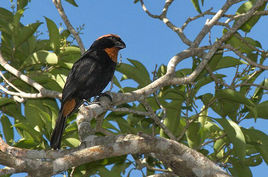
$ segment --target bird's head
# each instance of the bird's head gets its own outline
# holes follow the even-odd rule
[[[114,47],[120,49],[118,50],[125,48],[126,46],[125,44],[118,35],[112,34],[106,34],[108,35],[104,35],[95,40],[93,44],[92,44],[90,48],[93,49],[101,49],[112,48]]]
[[[91,46],[90,49],[97,50],[104,50],[108,56],[109,56],[112,61],[116,63],[117,61],[118,55],[118,51],[126,47],[125,43],[124,43],[118,35],[112,34],[108,34],[100,37],[96,40],[94,42]]]

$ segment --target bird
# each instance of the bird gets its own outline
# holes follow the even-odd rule
[[[126,45],[118,35],[112,34],[107,34],[98,38],[94,41],[90,47],[73,65],[68,75],[62,92],[61,107],[59,111],[57,121],[56,119],[56,124],[51,136],[50,145],[51,149],[60,149],[61,145],[61,141],[65,126],[66,118],[74,112],[83,104],[84,100],[88,100],[92,97],[99,96],[104,89],[112,79],[114,74],[117,62],[118,55],[118,51],[126,47]]]

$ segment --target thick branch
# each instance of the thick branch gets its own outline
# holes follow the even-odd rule
[[[200,44],[203,39],[208,33],[210,30],[215,24],[233,4],[237,3],[243,0],[227,0],[225,4],[223,6],[213,17],[213,18],[206,23],[203,28],[197,36],[194,41],[192,46],[190,47],[196,47]]]
[[[74,166],[78,166],[87,163],[102,159],[130,154],[144,154],[153,153],[159,156],[160,160],[164,161],[169,164],[173,172],[180,176],[193,176],[199,177],[203,176],[212,177],[216,176],[221,177],[228,177],[229,175],[207,158],[200,153],[191,149],[186,146],[175,141],[157,137],[151,137],[147,135],[142,135],[138,136],[129,134],[130,135],[123,135],[104,137],[96,137],[91,140],[91,142],[85,142],[77,148],[71,150],[49,151],[46,152],[47,156],[44,156],[44,151],[40,151],[40,157],[36,160],[31,159],[14,157],[9,154],[7,158],[21,159],[20,164],[13,164],[12,168],[16,168],[22,166],[26,167],[24,172],[31,172],[36,171],[37,176],[44,175],[52,175],[66,170]],[[17,148],[17,154],[31,154],[31,151],[37,152],[34,150],[24,150]],[[95,145],[90,147],[91,144]]]
[[[254,6],[238,21],[237,22],[234,26],[211,46],[211,48],[208,53],[204,56],[202,61],[197,67],[190,75],[185,78],[173,78],[171,82],[173,84],[174,84],[186,81],[184,80],[189,80],[193,82],[195,79],[205,67],[209,61],[213,56],[218,49],[219,49],[223,42],[224,42],[230,38],[240,27],[250,19],[256,10],[266,2],[266,0],[258,0]],[[169,63],[175,63],[175,67],[180,60],[179,59],[181,58],[172,58]],[[215,17],[217,15],[216,13]],[[174,60],[176,61],[171,61]]]

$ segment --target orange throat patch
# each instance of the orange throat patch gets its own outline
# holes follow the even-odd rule
[[[113,62],[117,63],[117,60],[119,48],[115,47],[111,47],[113,48],[105,48],[104,50],[112,60]]]

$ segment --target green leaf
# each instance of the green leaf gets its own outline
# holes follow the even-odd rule
[[[77,2],[76,4],[75,0],[64,0],[67,2],[71,4],[76,7],[78,7]]]
[[[200,146],[202,142],[201,135],[201,123],[199,122],[192,122],[189,127],[186,131],[186,136],[189,147],[192,147],[190,148],[196,149]]]
[[[0,97],[0,106],[7,105],[5,104],[11,103],[15,103],[13,99],[2,97]]]
[[[255,106],[252,110],[251,109],[249,114],[247,114],[246,118],[256,118],[254,117],[268,119],[268,101],[265,101],[261,103],[256,105],[256,108]],[[257,115],[254,114],[256,113]]]
[[[224,57],[217,63],[216,70],[230,67],[234,67],[238,65],[243,64],[240,60],[229,56],[226,56]]]
[[[74,138],[66,138],[64,139],[65,143],[66,144],[71,147],[76,147],[80,145],[80,141],[78,139]]]
[[[200,89],[202,87],[214,81],[214,79],[213,79],[209,76],[204,76],[206,77],[201,77],[196,83],[194,89],[195,93],[197,93]],[[223,79],[221,78],[226,77],[225,75],[221,74],[214,74],[215,78],[219,79]]]
[[[37,107],[42,104],[40,100],[35,100],[29,99],[31,100],[27,100],[25,106],[25,116],[27,120],[31,125],[32,127],[39,128],[35,130],[40,131],[40,129],[44,127],[44,125],[42,121],[41,120],[41,116],[39,110],[35,107]],[[37,126],[39,127],[36,127]]]
[[[4,115],[3,114],[1,118],[1,122],[3,130],[3,131],[6,141],[10,146],[14,140],[14,133],[12,125],[8,117]]]
[[[0,18],[0,31],[3,32],[4,32],[10,35],[12,34],[12,27],[9,22],[5,21],[4,20]],[[3,41],[4,35],[3,37],[2,35],[2,43]],[[8,39],[11,41],[11,40],[9,37]]]
[[[40,22],[36,22],[38,23],[33,23],[27,26],[21,27],[18,32],[15,38],[15,46],[16,48],[20,46],[21,45],[33,35],[41,24],[43,23]]]
[[[41,51],[38,51],[29,56],[24,62],[24,65],[41,64],[39,63],[44,64],[52,64],[50,65],[57,64],[58,62],[58,58],[56,54],[48,51],[43,50],[39,50]]]
[[[13,17],[14,17],[12,12],[11,12],[8,10],[4,8],[0,7],[0,19],[4,20],[8,22],[12,22],[13,21]]]
[[[178,94],[175,96],[179,98],[175,100],[173,100],[169,103],[165,103],[164,107],[166,108],[166,116],[163,123],[170,131],[174,136],[179,136],[184,126],[183,123],[184,123],[180,116],[181,114],[181,107],[184,100],[184,99],[180,97],[182,96],[178,97],[179,96]],[[169,137],[165,134],[163,129],[160,129],[160,137],[167,137],[165,138]]]
[[[221,151],[225,149],[222,148],[227,144],[225,140],[222,138],[217,140],[216,140],[213,146],[213,148],[217,158],[222,158],[224,155],[224,150],[223,152]]]
[[[37,40],[36,43],[36,50],[35,48],[36,51],[43,50],[51,51],[52,49],[50,46],[50,41],[45,39],[46,40]]]
[[[33,139],[23,139],[25,138],[21,139],[17,142],[16,142],[14,146],[17,147],[28,149],[30,149],[37,146],[39,143],[40,142],[37,142]]]
[[[234,91],[236,90],[228,89],[224,89],[222,90],[217,90],[215,95],[216,97],[216,98],[220,99],[224,99],[238,103],[244,104],[250,106],[254,107],[255,105],[251,100],[247,99],[244,95],[239,92]]]
[[[208,121],[204,126],[205,129],[210,132],[211,135],[216,134],[218,132],[222,131],[218,125],[216,123]]]
[[[216,69],[216,67],[219,62],[223,57],[223,53],[222,50],[218,50],[216,54],[212,57],[208,64],[208,67],[213,71],[217,70]],[[201,79],[208,74],[208,71],[207,70],[203,70],[196,79],[197,81]],[[194,66],[192,67],[195,68],[200,62],[196,59],[194,59],[193,62]]]
[[[260,165],[263,161],[260,155],[256,155],[252,156],[248,158],[246,158],[245,163],[247,166],[256,166]]]
[[[238,33],[236,32],[226,43],[231,45],[233,47],[239,50],[240,50],[240,52],[249,54],[250,53],[254,51],[250,46],[251,45],[256,47],[260,47],[261,49],[261,44],[257,41],[251,38],[247,37],[243,37]],[[226,29],[224,29],[223,31],[224,35],[228,30]]]
[[[19,121],[24,119],[24,118],[21,112],[21,104],[15,103],[16,102],[11,102],[11,103],[3,105],[0,107],[1,111],[8,115],[9,116],[13,117],[16,121]]]
[[[252,175],[251,171],[249,167],[241,163],[240,162],[240,161],[234,158],[231,158],[231,162],[233,167],[229,169],[232,175],[232,176],[239,177],[252,177]]]
[[[116,76],[114,75],[112,80],[113,84],[114,84],[119,88],[121,89],[122,87]]]
[[[62,88],[61,87],[56,80],[55,76],[52,74],[48,72],[45,72],[45,73],[41,71],[42,72],[38,71],[34,70],[36,71],[29,72],[28,76],[34,80],[35,81],[42,85],[46,88],[52,90],[54,90],[60,92],[62,91]]]
[[[30,137],[39,144],[41,139],[42,135],[39,131],[37,131],[34,129],[33,129],[32,125],[25,121],[21,121],[21,123],[18,123],[14,124],[14,128],[15,126],[16,128],[21,130],[22,131],[26,131],[23,133],[27,132],[28,134],[27,138],[28,137]]]
[[[207,125],[208,119],[208,110],[207,108],[206,110],[204,105],[201,109],[202,112],[200,113],[198,119],[198,123],[199,121],[201,125],[200,134],[201,139],[202,143],[204,142],[207,137],[208,139],[209,133],[205,127],[206,123]]]
[[[17,2],[17,9],[24,9],[31,0],[20,0],[18,1]]]
[[[76,62],[81,56],[80,49],[77,47],[73,46],[69,46],[67,47],[66,47],[60,51],[59,58],[59,63],[58,63],[59,65],[68,69],[71,69],[75,61]]]
[[[223,57],[223,53],[222,50],[218,50],[216,54],[214,54],[214,55],[211,59],[208,64],[209,68],[213,71],[216,70],[216,67],[220,61],[221,61]],[[207,73],[207,71],[203,71],[206,73]]]
[[[240,27],[240,29],[247,33],[250,32],[250,31],[252,28],[258,21],[260,17],[260,15],[258,16],[254,16],[249,19],[245,24]],[[236,13],[237,14],[242,14],[247,12],[256,4],[256,0],[250,0],[246,2],[240,6]],[[267,2],[263,4],[257,11],[260,11],[264,10],[267,3]],[[237,19],[234,24],[235,25],[239,20],[240,19]]]
[[[47,25],[47,27],[49,32],[49,36],[50,46],[52,47],[53,51],[57,53],[59,51],[60,45],[60,37],[59,30],[57,26],[53,21],[46,17],[45,17]]]
[[[14,19],[13,13],[9,11],[6,9],[0,7],[0,31],[7,33],[7,34],[12,35],[13,31],[12,33],[13,29],[13,25],[10,24],[13,22],[13,17]]]
[[[221,119],[213,119],[216,120],[224,129],[224,130],[229,138],[231,142],[233,145],[234,150],[240,161],[243,162],[245,157],[245,144],[246,144],[244,135],[239,125],[237,125],[234,121],[227,119],[223,118]]]
[[[137,72],[140,72],[144,74],[145,78],[143,79],[146,79],[149,83],[151,81],[150,78],[149,74],[145,66],[140,62],[136,60],[128,59],[128,61],[129,61],[137,68]]]
[[[260,87],[256,87],[256,88],[252,97],[251,98],[251,99],[255,104],[260,102],[264,94],[264,89]],[[260,85],[262,86],[266,86],[267,85],[268,87],[268,79],[264,79]]]
[[[110,175],[107,176],[121,176],[121,172],[125,171],[125,169],[131,164],[127,163],[116,163],[112,168],[110,172]]]
[[[252,128],[248,129],[244,128],[242,128],[242,130],[245,136],[247,144],[249,144],[254,145],[257,150],[261,153],[262,157],[266,163],[267,165],[268,163],[268,153],[267,149],[268,145],[268,136],[266,134],[259,130]]]
[[[202,13],[200,8],[199,1],[197,0],[191,0],[196,10],[201,14]]]
[[[135,60],[128,59],[134,66],[128,64],[122,63],[119,65],[118,66],[116,69],[123,74],[123,76],[121,80],[129,79],[133,79],[135,81],[139,84],[139,87],[143,87],[150,83],[151,83],[150,77],[148,72],[146,68],[145,68],[143,64]]]
[[[211,108],[218,114],[223,117],[224,117],[227,115],[223,112],[221,103],[217,100],[211,105]],[[202,101],[204,105],[206,105],[211,104],[211,103],[215,98],[211,93],[207,93],[198,97],[201,98]]]
[[[254,81],[264,72],[262,71],[256,71],[251,74],[249,75],[246,75],[246,78],[239,78],[243,81],[242,84],[245,83],[254,83]],[[243,86],[241,86],[240,89],[240,93],[244,95],[246,95],[248,92],[251,86],[247,85]]]
[[[50,73],[53,74],[54,78],[55,81],[59,84],[61,88],[63,88],[66,81],[67,76],[70,71],[69,69],[61,68],[56,68],[52,69]]]
[[[20,29],[20,25],[21,26],[20,20],[24,12],[24,9],[21,9],[17,10],[14,16],[13,21],[14,29],[15,31],[13,32],[17,33]]]

